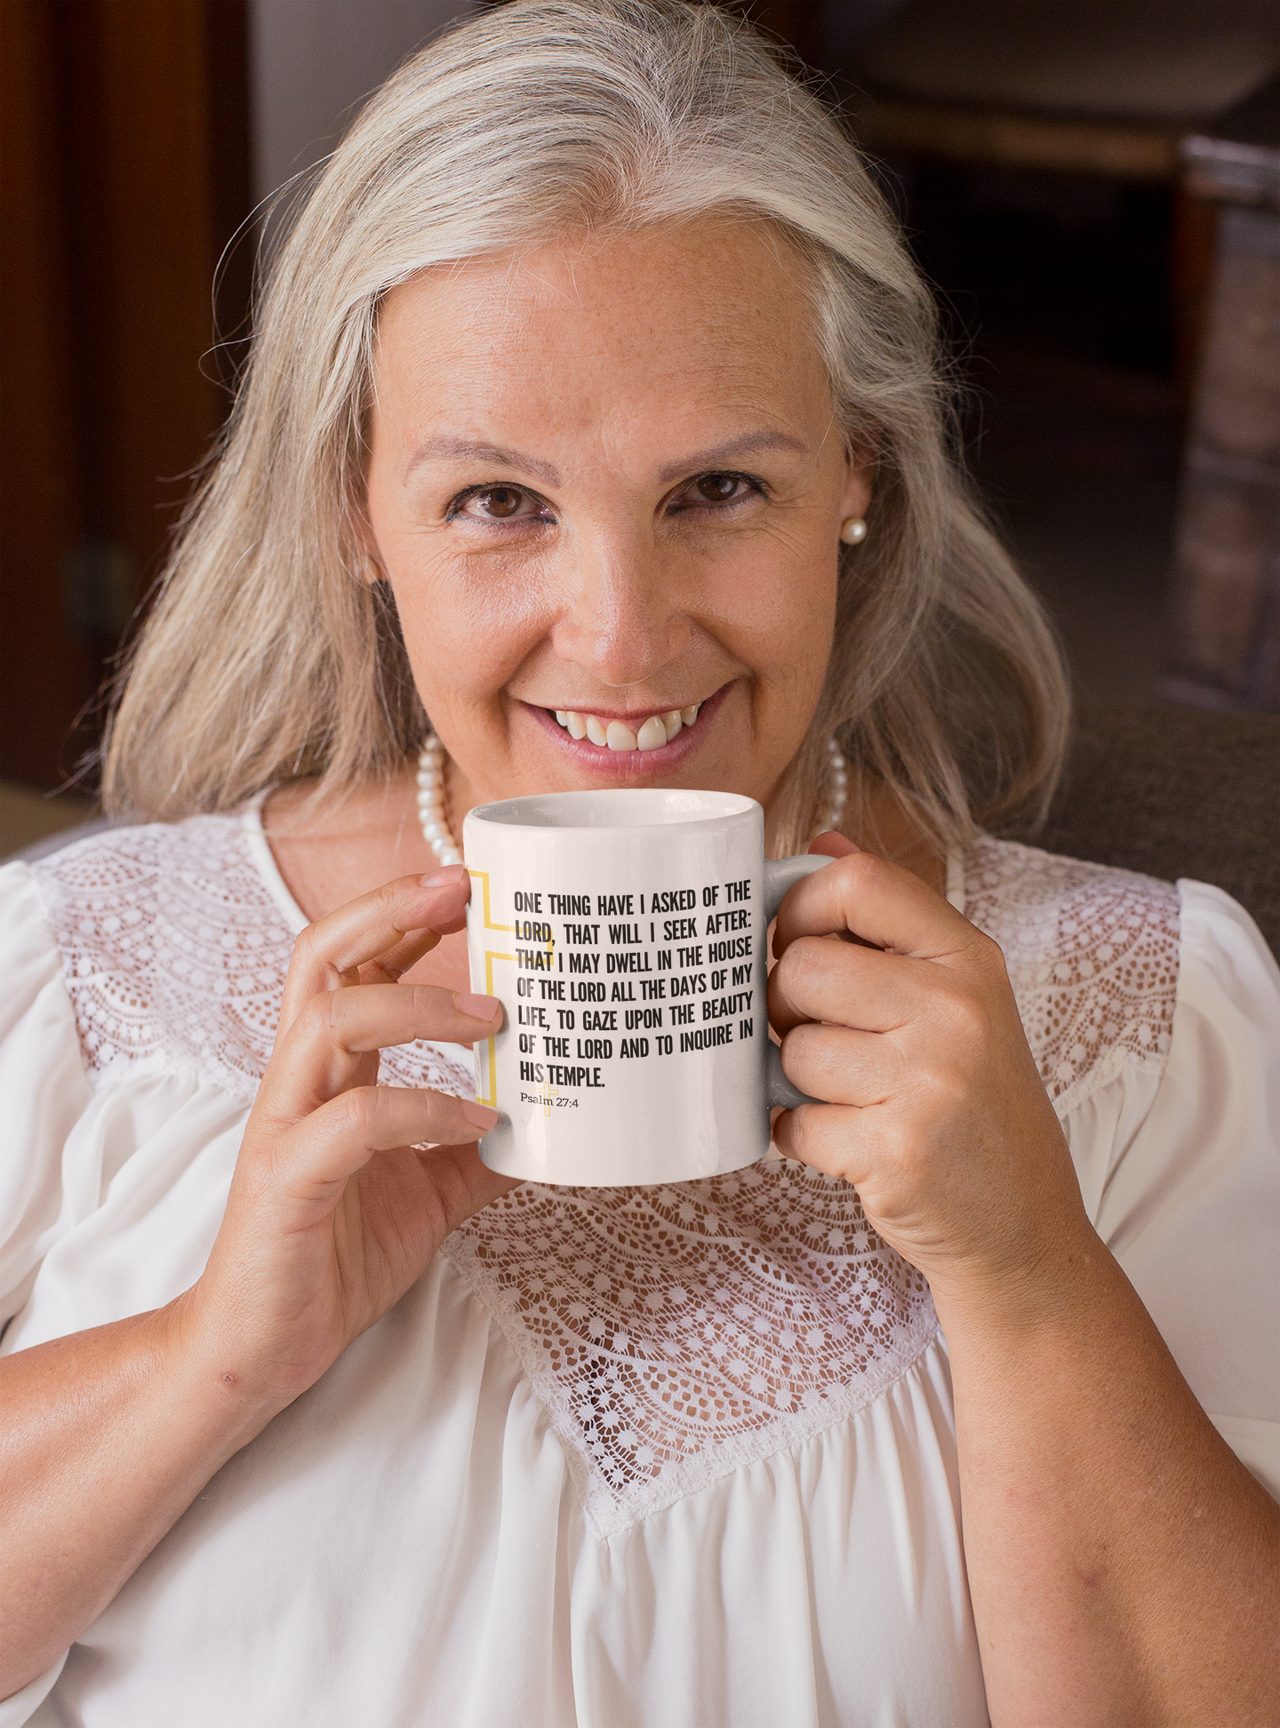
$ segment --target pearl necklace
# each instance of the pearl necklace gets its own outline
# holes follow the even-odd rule
[[[431,734],[418,759],[417,788],[417,808],[424,838],[441,865],[462,863],[462,854],[451,830],[445,808],[444,751],[438,736]],[[829,803],[815,834],[838,829],[843,818],[847,800],[847,767],[836,741],[833,736],[827,743]]]
[[[444,806],[445,790],[443,771],[444,752],[440,739],[432,732],[418,758],[417,790],[417,806],[423,837],[442,866],[462,862],[461,854],[450,828]]]

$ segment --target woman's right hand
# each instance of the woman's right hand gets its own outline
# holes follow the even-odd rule
[[[421,1273],[448,1231],[515,1184],[486,1170],[473,1143],[495,1114],[476,1104],[430,1091],[376,1086],[379,1048],[421,1038],[471,1042],[496,1030],[497,1001],[399,981],[416,960],[464,922],[470,880],[457,865],[426,879],[403,878],[344,907],[303,932],[294,947],[276,1044],[247,1125],[223,1220],[205,1272],[189,1290],[163,1308],[49,1340],[0,1358],[0,1500],[6,1509],[0,1587],[8,1618],[0,1645],[0,1699],[39,1676],[111,1599],[221,1466],[326,1370],[347,1344],[386,1312]]]
[[[376,1085],[380,1048],[422,1039],[469,1043],[493,1033],[501,1011],[496,999],[399,981],[416,960],[464,924],[470,878],[457,864],[426,878],[401,878],[344,906],[306,929],[294,945],[275,1046],[246,1128],[222,1225],[203,1275],[172,1309],[185,1348],[249,1403],[282,1407],[317,1380],[351,1341],[380,1318],[422,1273],[447,1233],[515,1184],[486,1170],[474,1141],[497,1117],[488,1107],[433,1091]]]

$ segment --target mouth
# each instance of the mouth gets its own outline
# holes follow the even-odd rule
[[[558,711],[525,704],[526,709],[583,767],[615,777],[633,778],[665,773],[699,747],[712,716],[728,689],[728,684],[705,700],[669,710],[612,714],[567,709]]]
[[[697,703],[683,708],[649,716],[636,724],[628,724],[625,720],[569,711],[554,711],[555,721],[576,740],[588,739],[594,746],[617,752],[629,752],[638,749],[647,753],[669,744],[685,727],[690,728],[696,723],[702,704]]]

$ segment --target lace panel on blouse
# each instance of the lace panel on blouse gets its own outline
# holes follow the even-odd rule
[[[252,863],[238,817],[194,817],[180,824],[121,829],[82,841],[37,862],[32,868],[60,949],[66,986],[74,1004],[85,1065],[94,1086],[115,1081],[142,1064],[159,1071],[199,1078],[239,1096],[253,1098],[272,1049],[294,939]],[[420,1043],[385,1053],[381,1073],[392,1082],[458,1091],[458,1066],[432,1044]]]
[[[766,1458],[854,1414],[905,1374],[934,1337],[937,1325],[925,1280],[869,1228],[855,1190],[796,1163],[775,1158],[731,1175],[660,1188],[572,1189],[525,1184],[478,1214],[448,1239],[443,1251],[507,1336],[562,1442],[589,1521],[601,1536],[621,1529],[743,1466]],[[209,817],[106,834],[53,855],[34,866],[61,950],[87,1067],[96,1084],[116,1081],[138,1064],[191,1075],[250,1098],[270,1053],[293,938],[253,865],[237,818]],[[1061,1115],[1131,1064],[1162,1063],[1168,1048],[1177,971],[1177,894],[1170,884],[984,839],[965,858],[966,914],[1001,944],[1032,1050]],[[472,1096],[472,1073],[447,1048],[420,1043],[384,1053],[382,1079]]]
[[[584,1506],[599,1535],[610,1534],[746,1464],[757,1462],[853,1413],[898,1380],[932,1339],[937,1326],[926,1281],[870,1229],[853,1188],[792,1161],[775,1158],[729,1175],[661,1188],[577,1189],[524,1185],[471,1220],[449,1239],[445,1252],[491,1308],[529,1375],[566,1447]]]
[[[1063,1117],[1130,1064],[1163,1066],[1170,1044],[1178,974],[1179,902],[1175,885],[1131,872],[1077,861],[1016,844],[982,838],[965,859],[966,916],[1000,944],[1030,1047],[1058,1114]]]

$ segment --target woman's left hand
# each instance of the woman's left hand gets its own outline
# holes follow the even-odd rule
[[[828,834],[818,845],[841,856],[791,889],[778,914],[774,944],[778,960],[769,984],[770,1019],[782,1037],[782,1065],[793,1085],[823,1101],[786,1112],[775,1123],[775,1141],[784,1153],[855,1184],[872,1227],[928,1277],[938,1297],[1002,1283],[1040,1264],[1046,1252],[1082,1241],[1089,1228],[1066,1143],[1027,1042],[999,947],[911,872]]]
[[[1277,1509],[1202,1412],[1135,1291],[1088,1221],[1064,1136],[1030,1052],[999,948],[914,875],[827,834],[816,845],[837,860],[792,887],[778,914],[769,1000],[788,1078],[820,1101],[780,1115],[774,1133],[782,1151],[855,1184],[870,1224],[928,1278],[946,1341],[952,1387],[965,1558],[992,1724],[1268,1723],[1275,1719],[1274,1640],[1278,1538]]]

